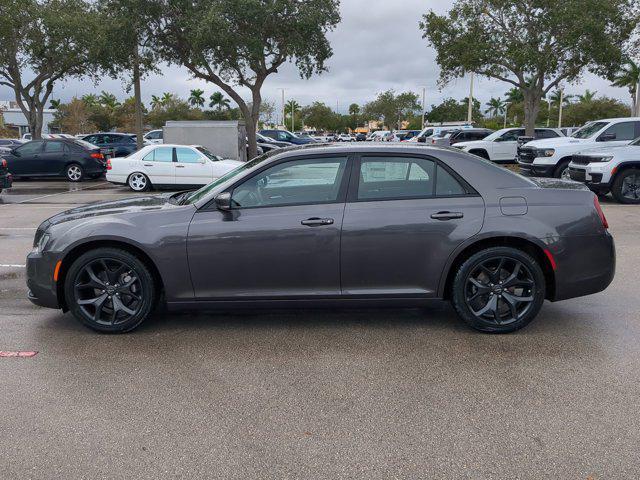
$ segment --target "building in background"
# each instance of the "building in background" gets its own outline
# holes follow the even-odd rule
[[[3,124],[6,129],[14,130],[17,137],[21,137],[30,131],[27,119],[15,101],[0,101],[0,115],[2,115],[1,125]],[[57,129],[53,128],[49,125],[54,122],[55,109],[45,109],[43,113],[43,123],[42,134],[57,133]]]

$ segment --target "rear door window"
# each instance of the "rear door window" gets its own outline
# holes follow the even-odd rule
[[[152,161],[166,163],[173,162],[173,147],[160,147],[153,150],[146,155],[143,159],[145,161],[154,162]]]
[[[45,142],[44,147],[44,153],[63,153],[64,151],[64,146],[63,142],[53,141],[51,142]]]
[[[435,163],[431,160],[418,158],[394,157],[363,157],[360,163],[360,169],[357,196],[357,200],[389,200],[407,198],[421,198],[434,196]]]

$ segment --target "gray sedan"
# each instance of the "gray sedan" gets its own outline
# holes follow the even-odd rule
[[[71,311],[84,325],[103,332],[124,332],[134,329],[150,316],[161,299],[169,309],[197,309],[261,307],[419,306],[433,300],[450,299],[458,316],[472,327],[485,332],[511,332],[528,324],[538,313],[545,299],[556,301],[603,291],[613,279],[615,267],[614,243],[596,196],[579,184],[560,180],[532,181],[472,155],[446,148],[399,145],[341,145],[306,146],[272,152],[245,164],[211,184],[193,192],[139,197],[75,208],[44,221],[36,232],[33,251],[27,258],[29,299],[37,305]]]

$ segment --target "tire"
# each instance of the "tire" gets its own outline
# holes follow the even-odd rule
[[[564,161],[559,164],[554,171],[554,177],[557,178],[567,180],[571,180],[570,176],[569,175],[569,165],[570,161]]]
[[[457,271],[453,281],[451,296],[453,307],[460,318],[474,329],[489,333],[508,333],[521,329],[532,321],[538,314],[545,298],[545,278],[541,267],[537,260],[523,251],[509,247],[491,247],[476,253],[464,261]],[[527,301],[517,301],[522,298]]]
[[[81,182],[84,177],[84,172],[83,167],[76,163],[72,163],[66,167],[65,173],[67,180],[73,182]]]
[[[83,254],[73,262],[66,276],[65,285],[65,300],[72,314],[84,325],[94,330],[105,333],[124,333],[134,330],[150,315],[156,303],[157,293],[153,278],[149,270],[139,258],[129,252],[115,248],[98,248]]]
[[[130,189],[136,192],[143,192],[148,191],[151,187],[151,183],[148,177],[144,173],[138,172],[134,172],[127,178],[127,183]]]
[[[613,196],[617,202],[625,204],[640,204],[640,169],[636,168],[630,168],[623,171],[616,176],[611,191]]]

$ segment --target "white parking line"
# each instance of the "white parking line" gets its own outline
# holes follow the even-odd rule
[[[87,187],[51,194],[46,195],[33,198],[14,203],[8,203],[0,206],[16,205],[23,204],[45,198],[72,193],[74,193],[85,190],[105,185],[109,183],[105,181],[100,183],[91,185]]]
[[[36,227],[4,227],[0,226],[0,230],[35,230],[38,228]]]
[[[26,268],[26,265],[12,264],[0,264],[0,267],[9,268]]]

